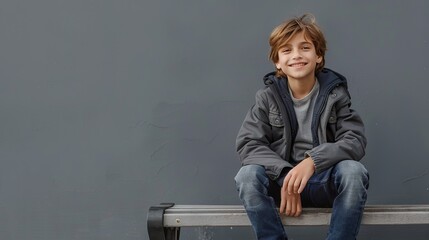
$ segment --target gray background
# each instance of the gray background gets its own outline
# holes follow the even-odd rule
[[[240,166],[234,148],[236,134],[247,111],[253,103],[255,91],[263,86],[261,77],[274,68],[267,58],[269,32],[283,20],[307,12],[313,12],[324,31],[328,42],[327,65],[348,77],[354,107],[365,120],[369,142],[364,162],[372,175],[368,204],[429,204],[429,147],[428,110],[429,1],[289,1],[225,0],[211,1],[189,0],[179,1],[97,0],[0,0],[0,239],[147,239],[146,216],[148,207],[165,201],[183,204],[239,204],[233,178]],[[360,239],[424,239],[429,233],[428,226],[374,227],[362,226]],[[190,228],[182,230],[183,239],[252,239],[251,228]],[[296,227],[289,229],[291,239],[321,239],[327,229],[323,227],[305,228]]]

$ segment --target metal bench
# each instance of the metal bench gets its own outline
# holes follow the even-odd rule
[[[201,227],[199,226],[218,227],[251,226],[251,225],[243,206],[237,205],[175,205],[172,203],[164,203],[159,205],[150,207],[148,214],[147,223],[148,231],[150,240],[175,240],[179,239],[181,227]],[[429,205],[367,205],[362,220],[362,225],[400,225],[429,224]],[[292,217],[282,216],[282,221],[285,226],[312,225],[312,226],[323,225],[329,225],[331,214],[331,208],[304,208],[300,217]]]

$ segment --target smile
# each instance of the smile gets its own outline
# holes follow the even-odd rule
[[[303,62],[298,62],[300,63],[294,63],[287,66],[291,67],[301,67],[307,65],[307,63]]]

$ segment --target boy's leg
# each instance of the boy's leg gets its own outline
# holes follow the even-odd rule
[[[257,165],[247,165],[242,167],[241,168],[235,178],[236,183],[239,194],[239,196],[243,203],[255,233],[256,233],[258,239],[269,240],[285,240],[287,237],[276,206],[273,198],[269,196],[270,180],[268,176],[266,175],[264,167]]]
[[[318,207],[333,207],[332,215],[327,239],[332,240],[336,239],[343,240],[356,239],[360,225],[365,203],[367,198],[367,191],[369,184],[369,176],[367,171],[361,163],[351,160],[345,160],[340,162],[331,168],[319,174],[314,174],[309,181],[302,195],[303,201],[303,205]]]

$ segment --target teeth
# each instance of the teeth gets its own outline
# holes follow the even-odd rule
[[[298,66],[303,66],[306,64],[302,63],[296,63],[298,64],[294,64],[290,65],[293,67]]]

